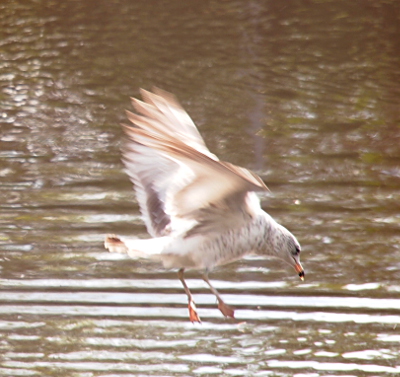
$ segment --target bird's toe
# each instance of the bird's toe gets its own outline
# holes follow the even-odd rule
[[[220,302],[218,306],[218,308],[225,317],[234,318],[234,312],[235,312],[233,308],[223,302]]]

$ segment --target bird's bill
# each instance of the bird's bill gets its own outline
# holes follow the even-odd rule
[[[300,262],[296,260],[295,261],[295,265],[294,267],[299,276],[302,281],[304,280],[305,274],[304,270]]]

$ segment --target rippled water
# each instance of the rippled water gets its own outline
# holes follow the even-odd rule
[[[9,376],[289,376],[303,377],[336,376],[378,376],[400,374],[400,93],[399,4],[395,1],[255,1],[159,2],[118,0],[105,2],[20,1],[1,2],[0,8],[0,375]],[[151,88],[154,84],[176,94],[199,127],[210,149],[220,158],[258,171],[272,191],[262,198],[263,207],[297,236],[303,246],[302,261],[306,270],[305,283],[278,261],[249,258],[217,269],[209,276],[228,303],[236,308],[236,320],[225,320],[217,309],[215,299],[195,271],[187,274],[203,324],[188,322],[187,300],[175,273],[146,261],[136,261],[104,251],[102,243],[106,233],[146,237],[130,183],[122,170],[119,149],[124,110],[130,107],[129,96],[138,96],[138,87]]]

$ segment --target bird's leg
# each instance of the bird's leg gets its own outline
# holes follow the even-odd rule
[[[204,281],[209,285],[211,291],[216,297],[218,301],[218,308],[222,313],[225,317],[235,318],[234,317],[234,309],[227,305],[223,300],[216,289],[212,286],[208,278],[208,274],[206,271],[202,276]]]
[[[191,322],[197,322],[201,323],[200,317],[198,316],[196,308],[193,297],[185,281],[183,276],[184,274],[184,270],[182,267],[178,272],[178,276],[181,282],[188,297],[188,301],[189,317]]]

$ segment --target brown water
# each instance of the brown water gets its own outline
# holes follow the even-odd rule
[[[253,1],[153,2],[121,0],[109,1],[6,1],[0,7],[0,376],[72,376],[76,377],[155,376],[379,376],[400,374],[400,7],[398,1]],[[187,301],[175,273],[148,262],[132,260],[103,251],[104,233],[146,236],[131,187],[121,167],[119,148],[124,110],[130,107],[129,97],[138,95],[138,87],[151,88],[154,84],[175,93],[198,125],[210,149],[223,159],[258,171],[272,191],[262,198],[264,208],[296,235],[302,244],[306,281],[301,283],[295,273],[276,261],[251,258],[219,268],[210,275],[228,304],[236,307],[237,320],[224,320],[205,284],[195,272],[188,273],[188,284],[192,288],[203,324],[191,324],[187,318]]]

